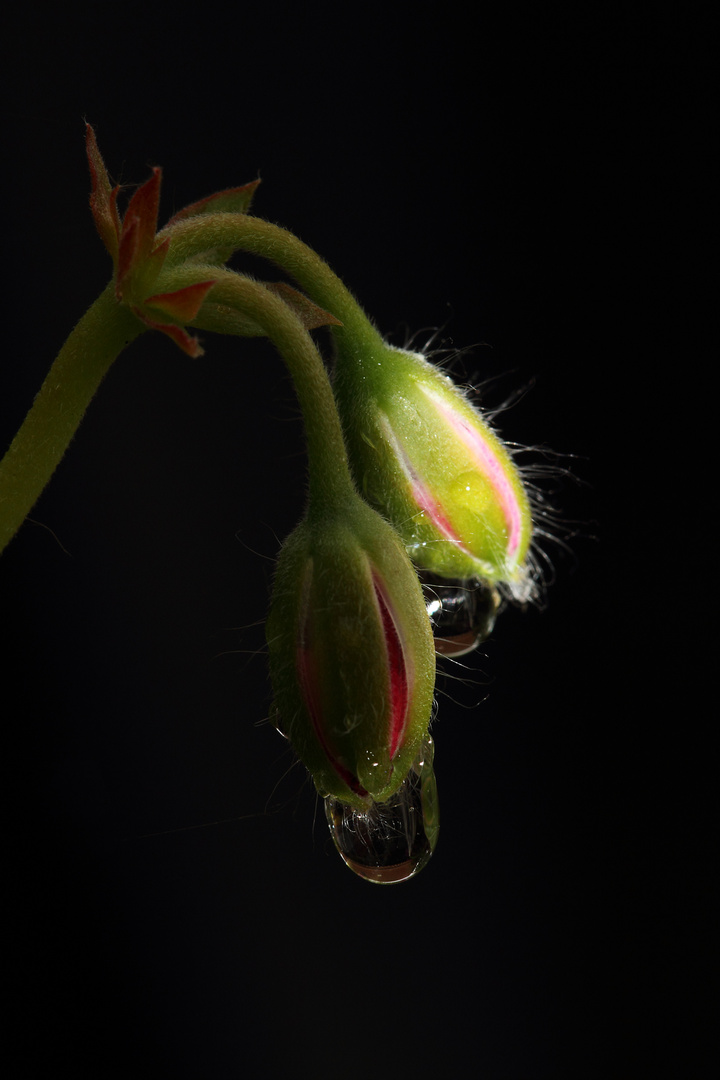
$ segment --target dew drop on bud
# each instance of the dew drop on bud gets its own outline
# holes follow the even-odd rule
[[[371,802],[366,809],[360,810],[332,796],[325,797],[325,809],[330,831],[337,849],[347,866],[360,876],[374,883],[386,884],[404,881],[418,873],[429,861],[437,842],[439,824],[436,782],[433,770],[433,741],[428,734],[407,777],[398,791],[384,803]]]
[[[493,628],[500,603],[499,593],[492,585],[479,579],[457,580],[443,578],[421,569],[419,575],[434,636],[436,653],[444,656],[458,657],[472,651],[489,636]]]

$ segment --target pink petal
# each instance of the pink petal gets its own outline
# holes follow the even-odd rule
[[[507,474],[506,468],[490,440],[483,437],[482,431],[476,426],[471,424],[458,412],[449,406],[444,399],[422,386],[421,388],[459,438],[473,454],[479,472],[488,479],[502,508],[508,531],[507,551],[510,558],[514,555],[519,545],[523,526],[522,510],[515,490]]]

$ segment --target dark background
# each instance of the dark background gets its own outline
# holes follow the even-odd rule
[[[5,925],[16,1038],[6,1075],[224,1077],[454,1075],[469,1069],[491,1079],[651,1076],[661,1061],[683,1076],[712,1075],[703,1042],[710,1018],[704,916],[710,912],[702,832],[708,790],[693,781],[705,734],[686,696],[690,678],[678,622],[684,610],[683,554],[693,544],[673,518],[690,503],[669,414],[688,374],[682,290],[703,148],[698,118],[706,90],[698,27],[625,14],[515,9],[504,19],[457,4],[225,7],[71,5],[54,15],[32,1],[10,16],[5,73],[3,443],[10,441],[67,332],[108,280],[109,264],[88,212],[82,120],[92,122],[112,177],[128,184],[146,179],[150,165],[164,166],[161,218],[209,192],[262,176],[254,211],[294,230],[330,262],[393,341],[436,326],[448,347],[475,346],[454,366],[460,380],[484,383],[489,408],[527,388],[499,425],[508,440],[552,449],[561,472],[542,482],[560,511],[567,546],[543,545],[556,570],[545,611],[505,611],[492,640],[456,682],[443,677],[435,737],[443,832],[434,860],[416,880],[395,888],[372,888],[346,871],[334,853],[313,789],[267,721],[269,692],[262,632],[275,553],[303,510],[305,469],[302,432],[292,388],[279,359],[265,344],[204,336],[205,357],[192,361],[159,335],[144,335],[116,362],[55,477],[0,565],[6,643],[3,666],[8,884],[15,914]]]

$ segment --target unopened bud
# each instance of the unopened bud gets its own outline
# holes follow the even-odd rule
[[[519,598],[528,594],[526,560],[532,529],[528,500],[517,469],[507,448],[453,382],[421,355],[384,346],[366,355],[338,356],[335,387],[356,482],[365,497],[390,520],[400,534],[412,559],[419,566],[445,578],[506,583]]]
[[[418,578],[395,531],[356,495],[319,521],[311,513],[288,538],[279,557],[267,630],[275,705],[282,729],[309,770],[321,795],[333,796],[360,809],[385,800],[400,788],[428,731],[433,702],[435,658],[432,634]]]

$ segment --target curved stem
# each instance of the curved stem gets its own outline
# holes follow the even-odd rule
[[[309,465],[310,513],[323,512],[355,494],[351,477],[342,429],[326,368],[311,337],[289,306],[261,284],[232,271],[207,268],[215,279],[212,295],[213,304],[240,309],[242,313],[258,324],[280,352],[293,379],[305,426]],[[203,329],[202,308],[193,326]],[[223,330],[216,316],[213,323],[213,330]]]
[[[293,277],[315,302],[339,319],[344,325],[332,328],[332,333],[343,345],[344,352],[350,356],[357,350],[366,357],[374,349],[385,347],[382,337],[343,282],[317,254],[290,232],[260,218],[242,214],[219,213],[198,216],[178,223],[161,232],[158,238],[172,237],[166,265],[198,257],[213,249],[229,252],[240,250],[266,258],[278,265]]]
[[[39,497],[72,439],[93,396],[118,353],[147,327],[115,299],[114,283],[110,283],[73,329],[53,364],[23,423],[0,464],[0,552],[8,544]]]

